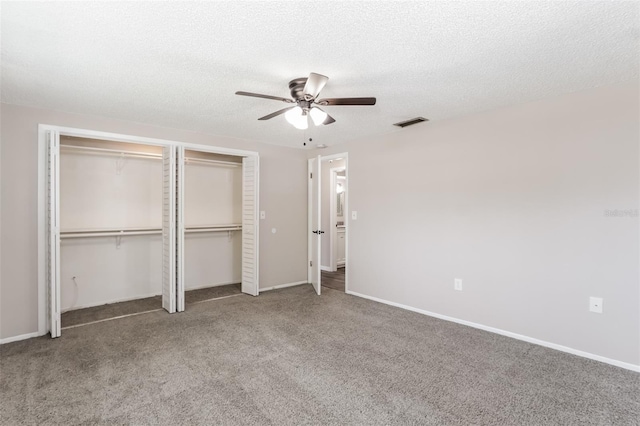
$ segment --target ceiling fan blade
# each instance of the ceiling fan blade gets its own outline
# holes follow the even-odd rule
[[[335,122],[336,120],[334,118],[327,114],[327,117],[322,124],[325,125],[331,124]]]
[[[293,107],[288,107],[277,111],[262,117],[257,120],[267,120],[282,114],[291,109],[295,108],[295,106],[291,106]]]
[[[358,98],[329,98],[317,100],[315,103],[324,106],[341,106],[353,105],[370,106],[376,104],[376,97],[360,97]]]
[[[307,96],[311,98],[316,98],[320,92],[324,87],[328,80],[328,77],[315,73],[310,73],[303,90],[302,94]]]
[[[291,99],[268,95],[254,93],[241,91],[238,91],[234,94],[238,95],[268,99],[282,101],[288,103],[292,103],[295,102]]]

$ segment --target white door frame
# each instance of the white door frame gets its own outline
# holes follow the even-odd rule
[[[38,230],[38,335],[44,335],[49,332],[50,326],[47,311],[47,303],[48,297],[46,264],[47,248],[47,235],[48,229],[46,216],[47,208],[47,180],[48,174],[46,165],[47,157],[47,132],[53,131],[58,132],[60,136],[68,136],[147,145],[162,146],[179,146],[189,149],[212,152],[222,154],[246,157],[251,156],[259,157],[259,152],[211,146],[161,139],[83,129],[54,125],[38,124],[38,210],[37,214]],[[259,200],[259,186],[256,190],[256,204]]]
[[[348,213],[349,211],[349,198],[350,194],[349,187],[349,181],[348,152],[341,153],[324,156],[320,156],[320,161],[336,160],[340,158],[344,159],[344,167],[346,179],[345,192],[344,218],[345,228],[345,264],[346,268],[345,275],[345,293],[348,293],[349,273],[348,263],[349,253],[349,237],[350,217]],[[311,182],[309,179],[308,194],[308,261],[307,266],[313,260],[312,257],[312,214],[313,204],[311,186]],[[308,281],[311,282],[311,268],[308,266]],[[309,164],[317,158],[315,157],[308,159]],[[318,209],[323,208],[319,202]],[[332,253],[332,262],[334,261]],[[331,231],[334,232],[333,228]]]

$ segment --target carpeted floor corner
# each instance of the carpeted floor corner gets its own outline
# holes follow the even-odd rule
[[[328,289],[317,297],[309,284],[265,293],[257,297],[239,296],[188,306],[186,313],[172,314],[157,312],[65,330],[61,339],[37,338],[0,346],[0,425],[37,424],[181,424],[262,425],[337,424],[370,425],[395,424],[450,425],[638,425],[640,417],[640,374],[512,339],[395,308]]]

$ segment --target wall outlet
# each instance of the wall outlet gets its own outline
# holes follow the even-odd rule
[[[454,289],[458,291],[462,291],[462,279],[456,279],[458,278],[454,279]]]
[[[602,298],[594,297],[590,297],[589,302],[589,309],[591,312],[598,313],[603,313],[603,300]]]
[[[352,211],[352,214],[351,219],[353,220],[357,220],[357,211]]]
[[[266,212],[264,211],[260,211],[260,219],[266,219]]]

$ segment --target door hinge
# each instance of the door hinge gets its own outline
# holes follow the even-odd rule
[[[313,175],[311,172],[310,174],[310,179],[314,178],[313,177]]]
[[[310,267],[314,266],[313,265],[313,263],[311,260],[310,262]]]

